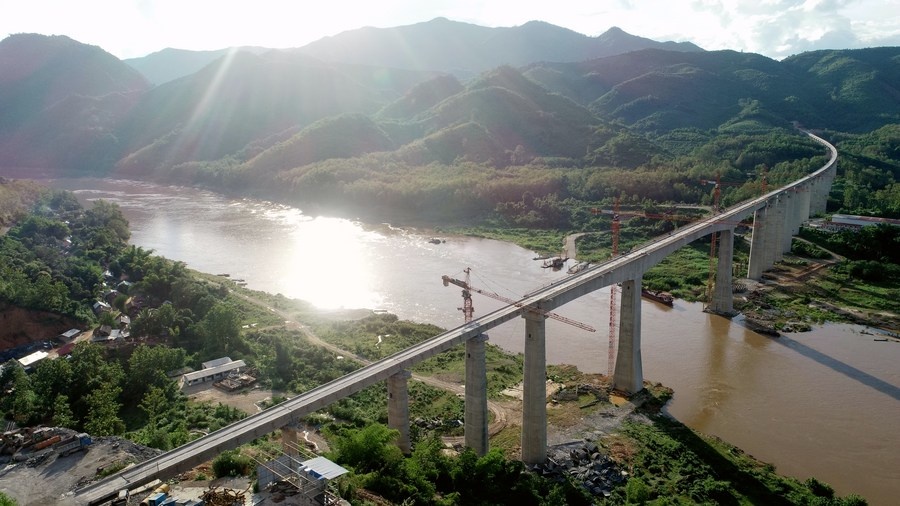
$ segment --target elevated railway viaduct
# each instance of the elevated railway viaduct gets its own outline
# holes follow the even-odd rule
[[[519,301],[446,332],[177,448],[75,491],[74,502],[78,504],[98,504],[111,497],[120,489],[136,487],[156,479],[174,476],[229,450],[286,426],[297,423],[305,416],[381,381],[388,381],[389,425],[401,431],[400,448],[409,451],[408,427],[409,423],[407,386],[410,368],[417,363],[458,345],[466,345],[465,442],[481,455],[488,450],[487,397],[485,359],[485,331],[522,316],[525,322],[524,380],[522,434],[522,460],[527,463],[543,462],[547,456],[546,365],[546,313],[589,293],[619,282],[622,287],[617,356],[613,381],[614,388],[627,393],[636,393],[643,388],[641,349],[641,280],[644,272],[681,247],[710,234],[719,233],[718,261],[713,294],[708,307],[712,312],[732,314],[732,264],[735,224],[753,215],[753,229],[747,277],[757,279],[790,249],[791,238],[811,215],[823,213],[836,171],[838,151],[826,141],[808,132],[810,137],[825,146],[829,154],[829,161],[815,172],[755,199],[738,204],[663,237],[657,238],[629,252],[533,292]]]

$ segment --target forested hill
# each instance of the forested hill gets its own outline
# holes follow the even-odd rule
[[[900,122],[900,48],[822,51],[798,55],[780,62],[760,55],[730,51],[675,51],[648,49],[577,62],[537,62],[519,66],[500,65],[466,80],[447,73],[325,61],[296,51],[232,52],[189,76],[153,87],[125,63],[98,49],[63,37],[15,35],[0,42],[0,163],[6,167],[48,168],[75,174],[111,174],[215,187],[293,199],[391,202],[376,195],[398,195],[407,211],[419,214],[431,197],[419,193],[437,191],[462,207],[472,195],[488,196],[486,201],[469,209],[523,197],[523,192],[567,198],[558,188],[579,184],[588,188],[593,172],[607,170],[658,170],[663,165],[683,171],[680,179],[646,177],[640,189],[623,177],[596,176],[607,187],[593,196],[625,191],[678,199],[693,193],[673,185],[720,173],[749,178],[806,150],[784,147],[782,141],[756,137],[792,133],[792,122],[859,136]],[[899,176],[887,173],[874,182],[860,181],[871,193],[889,187]],[[583,171],[580,184],[551,172],[560,169]],[[647,181],[669,181],[666,191],[646,189]],[[552,29],[539,23],[525,26],[537,33]],[[489,171],[519,167],[504,177]],[[426,183],[440,174],[441,183]]]

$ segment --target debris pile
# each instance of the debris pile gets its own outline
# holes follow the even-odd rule
[[[296,484],[289,481],[278,481],[269,486],[269,490],[271,494],[272,502],[277,503],[282,502],[287,497],[293,496],[299,493],[299,490]]]
[[[590,406],[600,402],[609,402],[609,394],[608,389],[603,386],[594,385],[589,383],[583,383],[572,386],[564,387],[560,389],[550,397],[552,402],[565,402],[578,401],[581,395],[593,395],[596,400],[581,408]]]
[[[245,504],[245,494],[249,491],[249,487],[245,491],[240,491],[224,487],[220,489],[217,487],[212,487],[203,494],[202,498],[206,506],[240,506]]]
[[[598,446],[591,442],[576,443],[574,449],[571,444],[557,449],[552,457],[548,458],[546,463],[532,466],[532,471],[546,478],[560,482],[570,479],[577,482],[594,496],[601,497],[609,497],[614,488],[624,483],[627,478],[628,472],[619,469],[616,463],[600,452]],[[571,448],[567,453],[566,448]]]

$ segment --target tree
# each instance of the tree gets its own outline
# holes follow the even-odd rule
[[[336,439],[334,457],[337,462],[351,466],[357,473],[380,472],[389,472],[393,474],[403,460],[403,455],[399,448],[394,444],[400,433],[383,425],[375,423],[361,429],[349,429]]]
[[[88,414],[84,426],[86,431],[96,436],[122,435],[125,430],[125,424],[119,416],[121,405],[117,399],[121,389],[117,386],[107,385],[90,393],[87,397]]]
[[[154,430],[158,429],[159,420],[168,412],[171,405],[171,402],[166,393],[162,388],[151,386],[144,396],[139,406],[144,411],[148,418],[149,429]]]
[[[0,491],[0,506],[17,506],[18,503],[12,498],[5,494],[4,492]]]
[[[124,377],[124,372],[118,362],[108,361],[103,357],[104,349],[98,345],[91,343],[80,343],[74,347],[70,360],[72,371],[71,387],[68,393],[76,419],[85,424],[92,408],[90,399],[96,392],[113,388],[117,389],[114,398],[118,396]]]
[[[56,396],[53,407],[53,415],[52,420],[54,425],[60,427],[75,428],[77,424],[68,401],[68,397],[62,393]]]
[[[239,337],[240,333],[240,319],[236,311],[229,306],[223,303],[218,303],[208,312],[202,321],[202,326],[205,333],[205,341],[206,347],[210,352],[215,354],[222,353],[227,353],[233,346]]]
[[[162,388],[173,381],[166,377],[167,372],[183,367],[186,359],[186,354],[184,350],[179,348],[170,348],[163,346],[153,346],[141,345],[136,348],[129,359],[126,397],[132,401],[137,402],[154,388]]]
[[[42,407],[45,412],[56,412],[55,404],[59,395],[68,394],[70,390],[72,378],[72,370],[69,361],[65,360],[44,360],[37,366],[32,378],[33,389],[44,404]]]

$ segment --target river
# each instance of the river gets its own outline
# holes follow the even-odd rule
[[[673,309],[644,300],[642,312],[643,367],[645,379],[663,383],[676,390],[666,412],[693,428],[719,437],[776,466],[779,472],[804,480],[812,475],[832,485],[839,494],[858,493],[874,504],[893,504],[900,495],[900,430],[900,343],[876,342],[857,325],[828,325],[775,339],[758,335],[727,319],[703,313],[701,305],[677,300]],[[500,241],[444,236],[444,243],[432,244],[428,235],[383,224],[303,215],[302,210],[261,201],[232,199],[201,190],[127,181],[83,180],[54,180],[55,187],[74,190],[81,200],[107,199],[120,205],[132,228],[132,243],[207,273],[224,273],[247,280],[248,287],[310,301],[319,307],[382,308],[410,320],[433,323],[448,328],[462,324],[460,289],[443,287],[441,275],[463,277],[462,269],[472,267],[472,284],[513,299],[567,274],[540,268],[533,252]],[[548,319],[548,361],[575,365],[585,372],[606,372],[609,293],[605,289],[558,309],[559,314],[595,326],[595,334]],[[491,331],[489,340],[514,353],[523,350],[524,322],[514,320]],[[500,307],[499,302],[475,295],[476,316]]]

